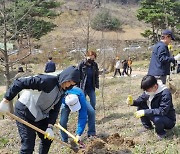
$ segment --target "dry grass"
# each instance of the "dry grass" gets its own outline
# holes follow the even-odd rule
[[[103,105],[101,89],[102,87],[102,77],[101,80],[101,85],[100,89],[96,91],[97,96],[97,100],[96,121],[97,135],[101,137],[104,136],[108,136],[117,133],[122,137],[127,140],[132,140],[136,143],[134,147],[127,147],[123,145],[118,146],[116,145],[108,144],[108,146],[112,151],[116,152],[127,151],[127,153],[133,153],[137,154],[144,153],[142,154],[159,153],[174,154],[178,153],[178,149],[180,148],[180,138],[179,140],[180,132],[180,120],[179,122],[180,114],[180,97],[173,97],[173,102],[175,106],[177,114],[177,123],[174,129],[170,132],[170,136],[166,139],[158,142],[156,135],[153,131],[146,132],[139,134],[138,132],[142,127],[139,119],[137,119],[132,115],[136,111],[136,107],[131,107],[126,105],[126,99],[128,94],[132,94],[133,98],[137,98],[142,92],[139,87],[142,78],[146,72],[137,72],[137,71],[132,74],[137,76],[131,78],[127,77],[119,78],[110,78],[111,74],[107,76],[105,80],[104,95],[105,105]],[[17,129],[14,122],[7,120],[0,124],[1,134],[1,138],[3,138],[4,145],[0,147],[0,153],[5,150],[8,154],[13,153],[17,153],[20,146],[19,139],[17,133]],[[49,154],[58,153],[64,153],[62,154],[72,153],[71,149],[65,148],[61,148],[60,145],[53,141]],[[75,134],[74,129],[76,124],[77,116],[71,113],[69,124],[69,131]],[[177,85],[180,85],[180,75],[171,75],[172,80],[173,78],[172,84],[175,84],[178,89],[180,89]],[[37,139],[35,153],[38,153],[38,147],[39,139]],[[55,130],[56,136],[59,136],[57,128]],[[86,140],[86,130],[83,136]],[[6,126],[8,122],[8,127]],[[11,131],[13,127],[13,132]]]
[[[66,8],[59,16],[54,19],[53,18],[53,22],[58,25],[57,26],[54,31],[53,31],[42,37],[40,41],[36,42],[42,45],[41,48],[45,50],[51,50],[55,47],[58,48],[71,47],[72,45],[72,41],[77,41],[77,39],[79,40],[79,44],[83,42],[85,39],[84,35],[87,33],[82,31],[84,28],[85,32],[87,27],[82,25],[87,25],[87,11],[83,10],[81,13],[72,9],[73,10],[67,10],[67,8],[74,8],[79,7],[81,6],[76,6],[77,4],[72,2],[70,3],[67,2],[64,6]],[[145,39],[139,34],[143,32],[144,32],[145,28],[148,28],[146,24],[137,20],[136,13],[138,6],[123,5],[119,5],[111,3],[104,6],[103,7],[107,9],[114,15],[123,23],[122,30],[123,31],[115,32],[104,32],[104,39],[114,41],[118,39],[119,40],[140,40]],[[102,39],[101,34],[101,32],[92,30],[91,31],[90,33],[92,41],[99,41]],[[91,11],[91,16],[93,16],[99,10],[95,10]],[[118,33],[118,37],[117,39],[117,35]],[[51,46],[48,45],[51,44]]]
[[[179,142],[180,142],[179,138],[180,132],[180,121],[178,120],[180,116],[179,107],[180,96],[175,98],[173,97],[173,102],[175,106],[177,114],[177,123],[175,128],[170,132],[170,136],[168,139],[161,141],[157,141],[154,131],[150,131],[145,133],[139,134],[138,132],[142,127],[139,119],[136,119],[132,114],[136,111],[136,107],[131,107],[127,106],[125,101],[128,94],[132,94],[134,99],[143,92],[139,88],[142,77],[142,74],[135,77],[130,79],[128,77],[124,78],[118,78],[106,80],[107,85],[105,88],[105,94],[104,98],[105,102],[105,117],[104,117],[102,101],[101,97],[98,97],[98,102],[99,106],[97,112],[97,123],[98,131],[108,134],[116,133],[117,132],[126,137],[133,138],[136,143],[135,147],[131,149],[132,153],[169,153],[167,154],[174,153],[178,153],[178,149],[180,148]],[[174,80],[172,81],[176,86],[180,91],[180,87],[177,86],[180,85],[180,75],[173,75],[170,77]]]

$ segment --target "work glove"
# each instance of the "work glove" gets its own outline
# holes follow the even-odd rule
[[[128,105],[133,105],[133,99],[131,95],[128,95],[126,102]]]
[[[140,118],[144,116],[145,114],[145,110],[139,110],[134,113],[134,114],[136,118]]]
[[[74,141],[77,145],[81,140],[81,136],[80,135],[76,135],[76,139],[75,137]]]
[[[45,140],[46,138],[53,141],[54,137],[54,133],[52,129],[51,128],[47,128],[44,136]]]
[[[9,101],[4,98],[1,102],[0,105],[0,113],[5,114],[7,112],[9,112],[9,102],[8,104]]]

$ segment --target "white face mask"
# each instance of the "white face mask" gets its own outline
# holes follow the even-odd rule
[[[146,94],[151,96],[155,95],[155,92],[149,92],[145,91]]]

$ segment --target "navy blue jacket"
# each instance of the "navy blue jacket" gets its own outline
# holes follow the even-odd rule
[[[45,73],[54,72],[55,72],[56,68],[55,63],[52,61],[50,61],[46,63],[45,69]]]
[[[133,106],[137,106],[141,109],[144,109],[145,111],[145,116],[154,116],[156,115],[161,116],[165,116],[174,121],[175,123],[176,119],[175,110],[172,101],[172,96],[169,90],[170,89],[166,89],[161,92],[155,95],[151,102],[151,109],[148,107],[147,102],[149,97],[150,96],[144,93],[137,99],[133,101]]]
[[[58,76],[46,75],[39,75],[35,76],[18,78],[18,79],[14,81],[10,88],[7,91],[4,97],[9,101],[13,99],[18,93],[22,91],[22,93],[20,96],[19,101],[26,106],[35,118],[35,121],[39,121],[43,119],[48,118],[49,123],[54,124],[58,115],[60,109],[61,101],[61,100],[64,95],[64,90],[61,89],[60,86],[63,82],[72,80],[77,83],[78,83],[80,78],[79,76],[79,72],[77,68],[73,66],[70,66],[61,72]]]
[[[168,46],[163,42],[161,41],[157,43],[154,48],[152,54],[150,63],[148,73],[148,75],[158,76],[162,76],[169,75],[170,73],[170,62],[175,62],[175,60],[172,56],[171,58],[168,48]]]

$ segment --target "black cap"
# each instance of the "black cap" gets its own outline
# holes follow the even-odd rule
[[[175,38],[171,30],[166,29],[166,31],[165,29],[162,33],[162,35],[167,35],[171,36],[171,39],[174,40],[175,40]]]

